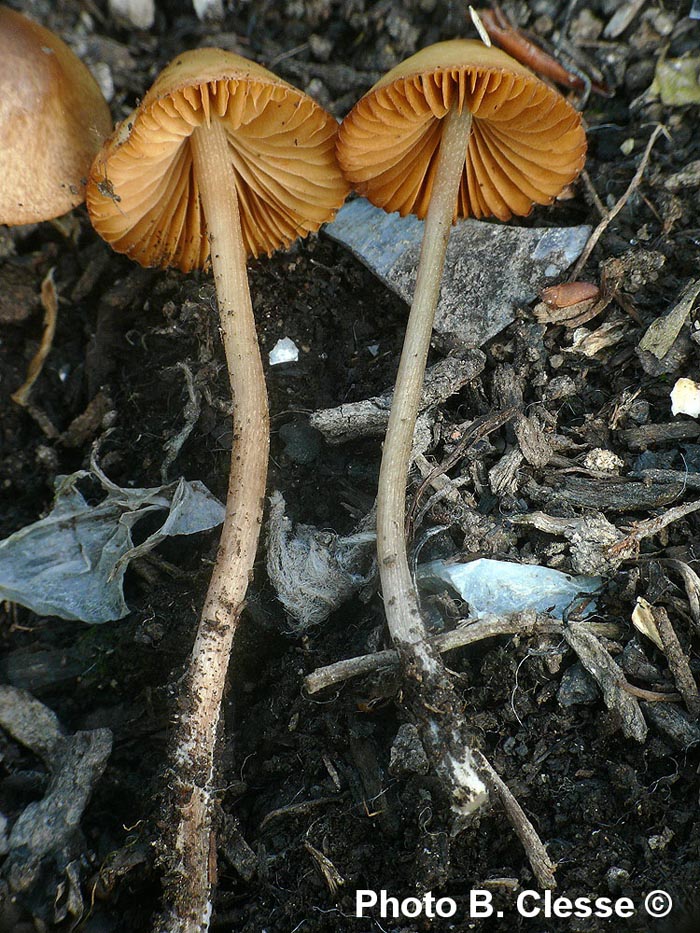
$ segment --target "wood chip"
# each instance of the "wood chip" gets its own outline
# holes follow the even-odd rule
[[[601,688],[606,706],[620,716],[622,734],[641,743],[646,739],[647,727],[638,700],[626,690],[627,682],[621,669],[614,661],[598,639],[590,631],[578,624],[565,626],[564,636],[567,642],[576,653],[583,666],[595,679]]]
[[[366,437],[383,435],[387,427],[393,394],[392,389],[379,396],[314,412],[309,418],[311,426],[320,431],[328,443],[335,445]],[[485,364],[485,358],[481,350],[465,351],[463,358],[447,357],[426,370],[420,410],[430,409],[443,402],[480,374]]]

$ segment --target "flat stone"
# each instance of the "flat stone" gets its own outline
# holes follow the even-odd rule
[[[526,228],[466,219],[453,227],[447,250],[441,292],[434,328],[435,342],[444,349],[459,347],[480,347],[514,321],[517,307],[532,302],[542,287],[553,284],[581,253],[591,233],[589,225],[564,228]],[[396,213],[388,214],[364,199],[358,198],[344,205],[333,222],[325,227],[325,233],[348,249],[383,282],[409,304],[412,300],[423,232],[423,222],[412,216],[402,218]]]

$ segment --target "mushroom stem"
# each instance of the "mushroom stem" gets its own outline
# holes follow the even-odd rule
[[[262,518],[269,451],[269,419],[266,388],[248,283],[235,178],[224,126],[213,114],[210,123],[195,130],[191,137],[194,166],[210,242],[210,254],[219,307],[221,329],[233,399],[233,443],[226,510],[216,562],[202,612],[190,662],[186,705],[180,717],[174,759],[177,783],[173,799],[180,802],[176,816],[174,874],[167,883],[173,885],[171,903],[186,905],[186,916],[179,925],[170,927],[171,932],[206,929],[211,911],[211,899],[215,876],[215,842],[212,832],[214,796],[214,748],[229,657],[255,557]]]
[[[472,749],[472,740],[463,715],[463,704],[439,655],[427,639],[414,582],[408,566],[404,525],[406,485],[416,420],[445,257],[471,130],[472,114],[465,109],[460,113],[453,109],[446,117],[424,232],[417,281],[398,372],[381,465],[377,509],[377,544],[383,597],[388,625],[402,665],[408,703],[427,753],[451,798],[452,809],[458,821],[471,815],[487,802],[488,792]]]
[[[405,494],[414,433],[448,240],[453,222],[457,197],[471,131],[472,115],[465,107],[460,113],[454,108],[446,115],[430,201],[426,217],[415,291],[406,331],[384,446],[379,480],[377,510],[377,543],[382,590],[388,625],[395,643],[415,644],[425,639],[426,635],[406,554],[405,525]]]

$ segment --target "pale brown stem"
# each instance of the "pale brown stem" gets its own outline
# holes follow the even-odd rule
[[[413,713],[426,749],[452,800],[453,810],[461,817],[469,816],[487,800],[487,789],[479,774],[461,712],[461,704],[437,651],[428,642],[407,557],[405,535],[405,494],[415,426],[447,247],[471,130],[472,118],[470,111],[453,109],[446,115],[430,202],[426,218],[416,286],[399,367],[381,465],[377,505],[377,538],[379,566],[387,622],[401,661]]]
[[[446,116],[433,188],[426,218],[416,285],[405,336],[383,451],[377,499],[377,542],[382,589],[389,628],[395,641],[413,643],[425,639],[425,630],[417,605],[414,586],[407,559],[405,536],[405,494],[414,433],[436,308],[439,297],[444,260],[454,215],[458,189],[471,130],[472,114],[465,109],[460,115],[455,109]]]
[[[210,241],[211,259],[219,307],[221,329],[233,399],[233,443],[226,511],[216,562],[202,612],[184,691],[173,759],[172,850],[166,853],[165,903],[163,916],[155,929],[169,933],[203,933],[209,926],[216,875],[216,843],[213,822],[215,799],[215,748],[223,692],[233,639],[242,610],[255,557],[263,511],[269,449],[269,419],[266,389],[249,290],[236,187],[224,126],[213,116],[210,125],[196,129],[191,138],[194,166]]]

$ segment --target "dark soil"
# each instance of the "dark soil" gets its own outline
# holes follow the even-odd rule
[[[598,692],[564,707],[558,689],[577,659],[560,639],[498,638],[447,656],[478,743],[523,806],[557,865],[558,893],[572,897],[630,897],[639,909],[631,920],[522,918],[514,911],[517,891],[537,887],[524,852],[500,808],[455,836],[440,788],[430,774],[388,771],[391,747],[403,717],[400,683],[388,676],[349,681],[334,692],[305,697],[302,677],[321,665],[388,646],[380,597],[348,603],[322,626],[296,638],[265,576],[263,548],[231,667],[222,762],[219,886],[212,929],[256,932],[401,930],[576,931],[677,929],[693,909],[700,872],[698,748],[686,739],[696,727],[680,703],[687,731],[673,736],[651,718],[645,743],[626,739]],[[521,387],[520,410],[538,410],[553,452],[537,467],[525,459],[508,490],[493,492],[488,472],[517,441],[509,424],[468,450],[448,475],[463,479],[459,515],[438,503],[415,532],[417,542],[432,525],[449,526],[432,544],[436,552],[495,557],[573,570],[565,539],[508,522],[511,516],[539,510],[572,517],[599,510],[621,530],[698,497],[699,484],[634,484],[645,496],[622,502],[583,458],[598,447],[618,455],[623,477],[645,468],[699,471],[698,421],[680,416],[684,436],[670,433],[669,392],[678,376],[699,376],[697,310],[691,314],[667,366],[645,366],[635,348],[651,321],[671,308],[698,267],[700,182],[670,191],[667,179],[700,156],[697,106],[668,107],[646,96],[658,57],[697,53],[700,23],[687,19],[690,4],[648,0],[629,28],[613,41],[598,35],[620,3],[590,0],[575,7],[568,35],[605,73],[615,95],[591,96],[584,113],[589,130],[588,174],[604,206],[611,207],[630,182],[655,122],[666,124],[638,189],[602,237],[581,278],[599,283],[605,262],[614,259],[618,298],[588,328],[620,321],[620,339],[588,356],[568,352],[573,334],[563,326],[537,324],[530,308],[488,347],[485,373],[437,411],[433,462],[442,462],[470,421],[504,407],[505,381]],[[187,392],[178,361],[186,361],[202,394],[202,414],[169,474],[202,480],[223,500],[231,441],[228,390],[209,277],[143,270],[109,252],[78,208],[66,231],[49,223],[0,233],[0,299],[18,318],[0,329],[0,535],[7,536],[49,510],[55,476],[86,467],[96,439],[103,471],[122,487],[158,485],[165,442],[182,428]],[[178,686],[187,660],[217,543],[215,534],[171,541],[127,574],[128,618],[100,627],[39,617],[18,606],[0,605],[1,679],[27,689],[55,712],[68,731],[111,728],[115,747],[82,820],[84,848],[79,871],[82,908],[58,925],[53,921],[58,879],[15,899],[5,886],[0,931],[41,930],[146,931],[159,899],[160,795]],[[293,460],[280,428],[304,423],[309,411],[379,394],[392,384],[407,307],[324,233],[249,267],[264,360],[279,337],[288,336],[301,348],[299,363],[267,369],[272,419],[271,490],[281,489],[294,520],[348,533],[373,504],[381,452],[376,438],[335,448],[322,443],[311,462]],[[426,44],[472,32],[463,3],[434,0],[244,0],[219,24],[201,24],[186,0],[161,0],[148,34],[117,25],[103,0],[11,3],[62,35],[90,65],[108,65],[114,84],[113,115],[123,119],[163,65],[183,49],[214,44],[240,51],[308,91],[340,118],[387,67]],[[652,674],[627,678],[646,690],[675,691],[666,656],[633,628],[630,620],[637,596],[666,609],[696,676],[700,670],[697,636],[682,579],[659,560],[672,557],[700,571],[697,512],[642,541],[638,555],[609,576],[596,620],[619,623],[621,635],[604,643],[618,661],[637,649]],[[42,335],[39,284],[52,267],[61,301],[56,339],[31,400],[60,434],[101,394],[104,414],[71,445],[48,438],[35,419],[10,400]],[[0,733],[0,801],[9,823],[46,790],[44,766],[7,735]],[[429,891],[456,900],[458,912],[451,920],[355,918],[355,891],[381,888],[399,899]],[[581,181],[570,199],[534,213],[527,224],[599,223],[600,215]],[[513,18],[545,38],[564,25],[566,3],[504,3]],[[640,905],[654,888],[669,891],[676,906],[666,922],[651,921]],[[490,889],[505,918],[469,919],[469,892]],[[547,389],[554,378],[569,377],[575,389],[563,396]]]

